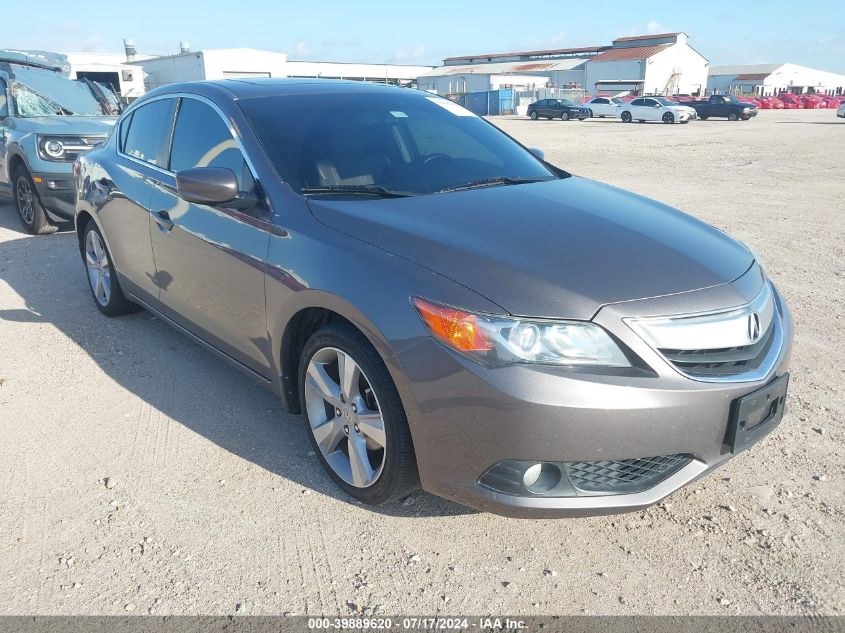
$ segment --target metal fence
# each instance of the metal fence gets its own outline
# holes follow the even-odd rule
[[[447,97],[478,115],[485,116],[494,115],[511,114],[515,114],[514,93],[513,89],[500,89],[500,90],[477,92],[449,95]]]

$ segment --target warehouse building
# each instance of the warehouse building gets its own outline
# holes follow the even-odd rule
[[[421,75],[431,70],[432,66],[400,64],[375,64],[344,62],[301,61],[288,60],[286,66],[287,77],[298,78],[311,78],[338,79],[375,82],[403,86],[416,86],[417,78]]]
[[[147,89],[151,90],[160,86],[177,82],[234,78],[286,77],[287,54],[248,48],[212,49],[190,51],[188,44],[183,41],[180,45],[180,53],[173,55],[141,58],[136,62],[141,65],[147,75],[146,81]]]
[[[144,94],[145,90],[144,75],[143,69],[140,65],[128,63],[124,55],[120,54],[84,53],[65,53],[70,67],[70,79],[86,79],[110,86],[115,93],[128,101],[134,100]]]
[[[602,46],[477,55],[447,58],[442,66],[420,76],[418,81],[421,88],[444,94],[495,90],[502,86],[531,89],[539,87],[580,88],[593,95],[600,92],[646,94],[702,94],[706,87],[709,61],[688,44],[688,36],[681,32],[618,38],[609,46]]]
[[[707,91],[713,93],[750,94],[762,96],[774,96],[783,92],[798,94],[815,93],[839,96],[845,94],[845,75],[820,70],[794,64],[762,64],[723,66],[715,66],[710,69],[707,84]]]
[[[284,53],[248,48],[190,50],[187,42],[181,42],[180,53],[174,55],[140,58],[138,62],[147,74],[147,88],[152,89],[159,86],[182,81],[242,78],[282,77],[339,79],[375,82],[406,86],[415,85],[419,75],[431,70],[432,66],[393,64],[372,64],[289,60]]]
[[[703,94],[707,84],[708,60],[688,44],[688,36],[683,32],[652,35],[617,38],[610,48],[591,58],[585,64],[585,89],[592,94],[604,92],[613,93],[624,91],[635,94],[658,95],[688,94],[693,95]]]
[[[584,62],[610,47],[604,46],[487,54],[445,58],[442,65],[418,77],[419,88],[440,94],[455,94],[496,90],[504,87],[522,90],[535,90],[548,87],[580,87],[584,80]]]

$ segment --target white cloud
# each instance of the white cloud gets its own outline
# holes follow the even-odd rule
[[[413,47],[400,49],[395,50],[391,58],[392,61],[401,63],[406,62],[411,62],[419,60],[425,56],[426,50],[424,45],[418,45]]]
[[[294,45],[292,52],[296,55],[301,56],[310,54],[312,52],[312,48],[308,42],[304,41],[297,41]]]

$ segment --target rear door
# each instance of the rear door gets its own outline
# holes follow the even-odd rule
[[[247,212],[186,202],[177,195],[175,174],[180,170],[198,167],[222,167],[231,169],[237,176],[241,190],[258,192],[259,186],[226,119],[209,101],[195,97],[183,96],[180,101],[172,138],[172,147],[167,171],[160,176],[154,189],[151,205],[153,225],[152,238],[157,277],[161,286],[160,302],[167,316],[233,358],[262,375],[269,376],[269,364],[266,352],[265,267],[270,235],[269,210],[263,203]]]
[[[101,165],[105,173],[91,184],[101,192],[104,201],[98,213],[115,266],[127,283],[125,289],[140,299],[154,304],[159,294],[151,243],[149,206],[153,190],[152,183],[160,177],[166,164],[169,138],[177,99],[170,97],[151,101],[135,109],[117,125],[117,154],[106,154]],[[110,156],[114,158],[114,163],[107,162]]]

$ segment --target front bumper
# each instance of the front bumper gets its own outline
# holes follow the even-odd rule
[[[744,119],[748,119],[757,116],[758,112],[758,110],[757,109],[753,109],[748,112],[742,112],[740,116]]]
[[[792,324],[788,309],[778,297],[785,340],[773,368],[765,378],[754,382],[703,382],[684,377],[666,361],[661,367],[656,352],[649,355],[640,337],[618,327],[619,315],[601,311],[596,319],[651,366],[649,370],[592,374],[559,368],[522,365],[493,369],[482,367],[429,338],[405,350],[396,357],[407,380],[401,389],[412,431],[422,484],[427,491],[478,509],[514,517],[539,518],[609,514],[643,509],[722,464],[733,456],[727,438],[731,405],[735,400],[762,387],[786,371],[791,353]],[[630,494],[557,497],[505,494],[480,484],[479,479],[494,465],[511,459],[538,462],[590,462],[670,455],[689,454],[693,460],[649,489]]]
[[[47,211],[57,219],[64,221],[73,220],[75,209],[75,185],[72,173],[51,173],[40,172],[31,174],[41,203]]]

